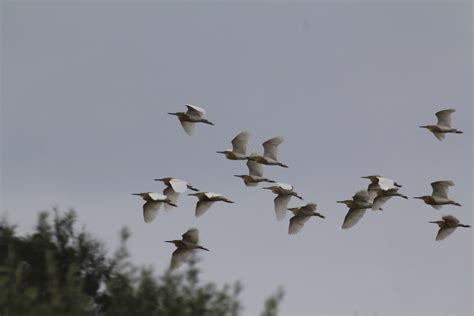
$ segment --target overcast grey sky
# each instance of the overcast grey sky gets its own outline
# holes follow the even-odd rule
[[[437,227],[427,222],[438,219],[444,214],[453,214],[463,222],[472,225],[472,8],[470,2],[443,1],[361,2],[263,3],[183,3],[83,1],[60,4],[56,2],[2,2],[2,183],[1,210],[23,233],[32,230],[38,212],[55,204],[64,209],[74,206],[82,223],[112,248],[116,246],[118,229],[127,224],[133,233],[129,246],[136,262],[153,265],[159,274],[167,267],[173,247],[162,241],[179,237],[190,225],[200,228],[202,243],[212,251],[201,255],[205,279],[220,283],[240,279],[246,286],[242,296],[248,316],[260,311],[263,299],[281,284],[287,290],[280,315],[346,314],[358,311],[360,315],[470,315],[472,311],[472,230],[459,230],[443,242],[434,243]],[[261,150],[261,143],[272,136],[285,136],[279,156],[291,168],[265,167],[266,176],[294,185],[307,201],[315,201],[327,220],[312,219],[297,236],[287,236],[288,221],[276,222],[273,207],[273,193],[256,188],[248,188],[231,175],[247,172],[244,162],[229,161],[214,152],[229,147],[231,138],[244,129],[251,133],[249,150]],[[396,179],[410,197],[431,193],[430,181],[450,179],[456,183],[450,195],[464,206],[435,211],[418,200],[392,199],[385,207],[385,212],[369,212],[357,226],[345,232],[339,229],[347,209],[334,201],[347,198],[368,183],[361,176],[377,173]],[[169,213],[162,212],[154,223],[145,226],[141,212],[141,201],[129,193],[140,191],[160,191],[162,187],[151,179],[166,176],[179,177],[202,189],[221,193],[235,200],[236,204],[217,204],[202,218],[194,219],[195,198],[182,196],[179,208]],[[199,125],[191,138],[167,112],[182,111],[186,102],[204,107],[215,126]],[[452,122],[466,133],[448,136],[443,143],[418,126],[435,122],[434,112],[451,106],[457,109]]]

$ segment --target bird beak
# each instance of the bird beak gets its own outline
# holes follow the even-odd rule
[[[335,203],[345,203],[345,201],[338,201]]]
[[[394,185],[399,188],[400,188],[403,186],[395,182]]]
[[[138,193],[132,193],[132,195],[139,196],[141,195]]]
[[[225,153],[224,151],[216,151],[216,153],[222,154],[226,154]]]
[[[154,179],[154,181],[164,181],[164,179],[162,178],[158,178],[160,179]]]
[[[412,197],[415,199],[424,199],[421,197]]]
[[[418,126],[421,128],[427,128],[427,126]]]
[[[204,247],[199,248],[201,249],[209,252],[210,250]]]
[[[435,221],[431,221],[428,223],[432,223],[437,224],[439,222]]]
[[[262,187],[262,189],[266,189],[271,190],[271,187]]]
[[[175,205],[177,204],[170,202],[168,202],[166,203],[174,207],[178,207],[178,205]]]
[[[369,179],[369,176],[364,176],[360,178]]]
[[[168,243],[173,243],[173,241],[164,241]]]
[[[168,113],[169,115],[173,115],[177,116],[177,113]]]
[[[188,188],[193,191],[197,192],[200,190],[194,187],[190,186],[189,186]]]
[[[189,193],[188,196],[197,196],[197,194],[195,193]]]

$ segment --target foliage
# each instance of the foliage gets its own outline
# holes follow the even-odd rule
[[[126,245],[130,232],[124,227],[120,233],[120,246],[112,257],[107,256],[104,245],[84,230],[78,232],[75,228],[76,215],[73,210],[61,214],[53,208],[54,218],[50,220],[51,212],[41,212],[38,217],[38,222],[32,234],[21,237],[16,235],[16,226],[10,224],[4,219],[0,221],[0,315],[5,316],[28,315],[73,316],[142,315],[177,316],[238,316],[242,309],[239,297],[242,287],[240,283],[226,284],[221,288],[213,283],[202,283],[196,257],[190,260],[187,270],[179,273],[167,271],[161,277],[156,277],[150,267],[139,267],[132,263]],[[276,315],[278,305],[283,295],[281,291],[266,300],[264,315]]]

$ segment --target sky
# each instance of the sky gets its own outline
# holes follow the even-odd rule
[[[472,3],[449,1],[373,1],[247,2],[146,2],[124,1],[24,2],[2,1],[1,214],[18,225],[18,233],[28,233],[34,228],[38,212],[56,205],[61,209],[75,208],[81,224],[106,243],[111,252],[117,247],[119,229],[125,225],[133,232],[129,244],[134,261],[153,266],[158,275],[167,268],[173,247],[163,241],[177,238],[191,226],[200,228],[202,244],[212,251],[200,254],[203,279],[220,283],[241,280],[245,287],[242,296],[246,315],[255,315],[261,310],[264,299],[282,284],[286,292],[280,315],[472,315],[472,230],[460,229],[443,242],[434,242],[437,226],[427,223],[449,213],[472,225]],[[249,151],[262,151],[261,143],[274,136],[284,136],[278,157],[291,168],[264,167],[265,176],[292,185],[309,202],[315,202],[326,219],[313,218],[298,235],[288,236],[288,218],[277,223],[273,208],[273,193],[259,188],[248,188],[234,175],[248,172],[244,162],[226,160],[215,151],[230,148],[230,140],[242,130],[250,133]],[[347,209],[334,201],[346,199],[368,184],[361,176],[383,174],[403,185],[401,191],[411,197],[431,194],[430,182],[450,179],[456,183],[449,195],[464,206],[446,206],[439,212],[415,199],[391,199],[381,212],[368,212],[358,225],[348,230],[339,229]],[[143,223],[141,201],[130,192],[162,191],[162,185],[152,179],[173,175],[203,190],[222,193],[236,204],[215,204],[202,218],[194,218],[195,197],[181,196],[178,208],[168,213],[161,212],[152,224]],[[186,103],[202,106],[215,126],[198,125],[192,137],[185,134],[176,118],[166,113],[185,110]],[[454,107],[453,125],[464,131],[464,135],[448,135],[443,143],[419,126],[436,122],[435,111]],[[292,199],[290,206],[300,206],[301,201]]]

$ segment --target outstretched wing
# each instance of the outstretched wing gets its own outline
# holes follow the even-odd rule
[[[445,136],[445,134],[443,133],[439,133],[433,132],[434,136],[439,140],[441,141],[444,140]]]
[[[231,142],[233,147],[233,152],[239,153],[244,155],[246,154],[246,150],[247,144],[249,140],[249,133],[247,132],[242,132],[237,135],[237,136],[233,138]]]
[[[171,188],[176,192],[179,193],[183,193],[185,192],[187,188],[187,184],[185,181],[178,179],[177,179],[174,178],[169,181],[170,183]]]
[[[203,118],[206,113],[205,110],[197,106],[196,106],[188,104],[186,106],[188,110],[187,110],[186,114],[189,116],[195,117],[198,118]]]
[[[270,139],[265,142],[262,144],[264,148],[264,156],[270,158],[274,160],[278,160],[277,158],[278,150],[278,146],[283,142],[283,138],[281,137],[276,137],[271,139]]]
[[[247,160],[247,166],[249,170],[249,175],[254,176],[262,177],[263,175],[263,169],[262,165],[256,162],[251,160]],[[258,153],[253,153],[249,156],[252,157],[258,155]]]
[[[454,186],[454,182],[452,181],[438,181],[431,183],[431,185],[433,190],[432,195],[433,196],[444,198],[448,198],[448,194],[449,188],[450,186]]]
[[[391,197],[392,196],[377,195],[373,202],[372,209],[373,210],[379,210]]]
[[[453,233],[456,229],[456,227],[452,227],[450,228],[441,228],[439,229],[436,237],[436,241],[438,241],[442,240],[446,238]]]
[[[446,224],[446,226],[451,227],[457,227],[457,226],[460,222],[457,218],[451,215],[445,215],[447,216],[443,216],[442,219]]]
[[[286,212],[288,204],[291,198],[291,195],[283,194],[285,195],[278,195],[274,200],[275,211],[277,220],[280,221],[284,219],[286,215]]]
[[[147,224],[148,223],[152,222],[156,217],[161,206],[162,202],[152,201],[148,201],[144,203],[143,208],[143,212],[144,220]]]
[[[305,223],[309,220],[311,216],[294,216],[290,219],[288,233],[291,234],[295,234],[299,232],[303,227]]]
[[[440,111],[439,111],[435,113],[436,116],[438,120],[437,125],[443,126],[446,127],[451,127],[451,114],[455,112],[455,109],[448,109]]]
[[[361,190],[357,192],[356,192],[353,197],[352,197],[355,202],[368,202],[369,200],[369,196],[366,190]]]
[[[195,123],[186,121],[180,120],[182,127],[186,133],[187,135],[191,136],[193,134]]]
[[[182,235],[182,240],[187,243],[198,244],[199,240],[199,232],[197,228],[191,228],[183,234]]]
[[[364,215],[366,211],[365,209],[349,209],[349,210],[344,219],[344,221],[341,227],[343,229],[347,229],[352,227],[360,221]]]
[[[167,187],[163,190],[163,194],[167,196],[171,203],[176,204],[177,204],[180,193],[175,192],[171,187]],[[164,203],[164,207],[165,211],[168,211],[174,207],[166,203]]]
[[[214,203],[214,201],[209,201],[199,200],[196,205],[195,216],[195,217],[199,217],[206,213]]]
[[[178,248],[173,252],[171,260],[170,267],[171,270],[179,268],[189,257],[191,254],[193,250],[192,249],[182,248]]]

